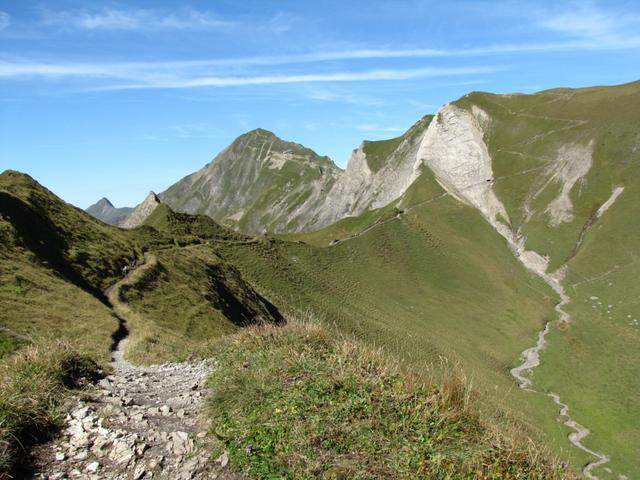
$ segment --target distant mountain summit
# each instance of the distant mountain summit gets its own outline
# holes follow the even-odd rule
[[[159,195],[162,200],[175,210],[193,214],[198,213],[208,215],[222,224],[250,233],[260,233],[264,230],[272,231],[297,230],[306,223],[310,208],[322,205],[328,192],[340,176],[341,171],[327,156],[322,156],[299,144],[282,140],[267,130],[257,129],[242,135],[200,170],[182,179]]]
[[[129,207],[115,208],[113,204],[105,197],[104,197],[97,202],[86,209],[85,211],[94,217],[108,224],[117,225],[125,221],[134,209]]]

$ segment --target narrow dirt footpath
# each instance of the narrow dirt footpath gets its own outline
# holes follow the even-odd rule
[[[210,458],[206,435],[207,423],[200,415],[203,406],[206,379],[216,366],[213,361],[175,363],[140,367],[132,365],[124,359],[124,348],[127,338],[126,314],[128,307],[119,301],[119,289],[156,260],[145,255],[145,262],[105,292],[121,322],[119,333],[113,352],[113,373],[89,388],[67,416],[62,436],[54,441],[41,447],[35,452],[36,478],[49,479],[127,479],[168,478],[175,480],[220,478],[225,479],[241,478],[225,471],[228,461],[226,454],[215,460]]]

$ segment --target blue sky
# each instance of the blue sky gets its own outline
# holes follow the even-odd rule
[[[329,156],[344,167],[352,150],[363,140],[395,137],[424,115],[472,90],[499,92],[532,92],[551,87],[623,83],[640,79],[640,6],[637,1],[580,2],[466,1],[368,1],[234,0],[175,2],[8,1],[0,0],[0,170],[11,168],[27,172],[63,198],[83,208],[105,195],[118,206],[137,204],[150,189],[160,192],[183,176],[200,168],[239,134],[260,126]]]

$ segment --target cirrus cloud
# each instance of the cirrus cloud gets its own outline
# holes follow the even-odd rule
[[[55,79],[67,78],[96,79],[109,83],[91,87],[92,90],[114,91],[119,90],[162,89],[185,89],[207,87],[236,87],[240,86],[306,83],[358,82],[381,81],[398,81],[438,77],[455,77],[495,73],[500,69],[492,66],[449,67],[428,67],[397,69],[346,70],[331,72],[314,73],[236,74],[211,74],[208,64],[185,62],[116,63],[106,64],[78,63],[32,63],[0,61],[0,77],[37,77]]]
[[[99,10],[76,10],[54,11],[44,8],[39,11],[42,25],[67,30],[119,30],[129,31],[152,30],[172,30],[223,29],[233,26],[234,22],[219,17],[213,13],[194,10],[189,10],[177,13],[166,13],[149,9],[131,9],[103,8]]]
[[[4,30],[5,29],[9,26],[10,22],[10,18],[9,14],[3,11],[0,11],[0,31]]]

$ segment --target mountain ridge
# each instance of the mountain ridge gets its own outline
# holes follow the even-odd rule
[[[348,216],[356,216],[368,209],[379,208],[398,198],[414,178],[413,166],[416,146],[433,116],[426,115],[402,135],[389,141],[364,141],[354,150],[345,170],[340,169],[327,157],[321,157],[312,150],[299,144],[282,140],[268,130],[255,129],[240,136],[200,170],[185,177],[158,196],[175,210],[187,213],[203,213],[226,225],[247,233],[256,234],[265,231],[279,233],[318,229]]]

